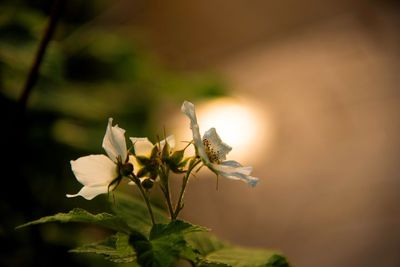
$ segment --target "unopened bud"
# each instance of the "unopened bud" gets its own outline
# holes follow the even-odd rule
[[[151,179],[146,179],[142,181],[141,184],[143,187],[143,188],[147,189],[147,190],[152,188],[154,184],[154,181]]]
[[[166,142],[163,148],[162,153],[162,159],[165,163],[167,161],[170,155],[170,147],[168,143]]]
[[[132,164],[131,163],[128,163],[121,165],[120,170],[120,174],[123,176],[128,176],[133,173],[134,168]]]

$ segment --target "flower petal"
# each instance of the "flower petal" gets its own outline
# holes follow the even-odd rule
[[[221,168],[225,168],[225,171],[229,172],[231,171],[238,172],[242,173],[246,175],[250,175],[253,169],[251,166],[244,167],[239,163],[237,161],[229,160],[230,161],[225,161],[220,164]]]
[[[259,179],[255,177],[250,176],[253,167],[245,167],[235,161],[222,161],[226,159],[226,154],[233,149],[222,141],[216,132],[215,128],[209,129],[204,135],[204,139],[207,139],[207,148],[206,148],[202,138],[201,138],[194,105],[188,101],[184,101],[181,110],[190,120],[190,124],[192,131],[194,144],[198,155],[209,169],[219,175],[236,180],[241,180],[252,186],[256,185]],[[209,152],[212,157],[216,156],[215,159],[210,159],[207,153]]]
[[[118,176],[116,164],[112,161],[105,155],[90,155],[88,156],[82,157],[75,160],[71,160],[71,165],[72,169],[78,181],[85,186],[107,186]]]
[[[195,110],[194,104],[190,102],[186,101],[182,104],[181,110],[190,120],[190,126],[192,131],[193,139],[194,144],[196,148],[198,154],[205,164],[209,164],[210,162],[206,153],[204,145],[201,137],[196,115]]]
[[[233,148],[223,142],[217,133],[215,128],[211,128],[205,132],[203,136],[203,140],[206,139],[215,153],[217,153],[217,158],[221,161],[226,159],[226,154],[228,154],[232,149]]]
[[[132,181],[131,181],[127,183],[129,184],[127,185],[136,186],[136,183]],[[138,179],[142,182],[143,182],[143,180],[147,179],[147,177],[143,177]]]
[[[148,138],[144,138],[132,137],[130,139],[134,146],[135,152],[135,153],[137,156],[141,156],[150,157],[151,153],[152,150],[154,145],[150,142]]]
[[[208,167],[212,170],[217,174],[225,177],[230,179],[239,180],[243,181],[247,183],[251,186],[254,187],[257,183],[259,179],[255,177],[249,175],[251,171],[251,167],[243,167],[233,168],[233,167],[216,164],[211,163]]]
[[[129,157],[129,164],[130,162],[133,166],[133,171],[136,176],[138,172],[142,167],[142,166],[137,160],[135,156],[131,155]]]
[[[79,196],[81,196],[88,200],[90,200],[92,199],[98,195],[106,193],[108,193],[108,186],[101,185],[99,186],[85,186],[76,194],[70,195],[72,194],[69,194],[65,195],[69,198]]]
[[[228,167],[233,167],[237,168],[238,167],[242,167],[242,166],[239,162],[232,160],[227,160],[229,161],[225,161],[221,163],[221,165],[230,166]]]
[[[110,159],[115,162],[117,162],[117,158],[120,156],[122,161],[124,162],[126,160],[127,156],[127,150],[125,138],[125,130],[119,127],[117,126],[119,125],[112,126],[113,119],[109,118],[108,124],[105,136],[104,136],[102,145]]]
[[[172,149],[174,148],[176,143],[175,144],[175,139],[174,135],[171,135],[169,136],[165,139],[161,141],[160,142],[160,146],[161,146],[160,150],[162,151],[163,148],[166,142],[168,143],[170,148]]]

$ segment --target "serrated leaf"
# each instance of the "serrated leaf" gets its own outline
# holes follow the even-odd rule
[[[185,236],[185,238],[189,246],[199,255],[197,263],[199,266],[206,267],[289,267],[289,264],[285,258],[278,252],[270,250],[246,248],[232,245],[226,242],[220,240],[214,236],[208,233],[192,233]]]
[[[41,224],[51,222],[57,222],[66,223],[73,222],[88,223],[100,226],[117,231],[129,233],[130,230],[127,224],[122,220],[116,216],[111,214],[106,213],[102,213],[94,215],[83,209],[76,208],[67,213],[58,213],[54,215],[50,216],[43,217],[37,220],[32,221],[19,226],[16,229],[32,225]]]
[[[196,226],[186,222],[177,220],[167,224],[158,224],[154,225],[150,232],[149,239],[139,234],[135,235],[131,235],[130,242],[135,249],[137,256],[137,260],[140,265],[145,267],[149,266],[154,267],[170,267],[180,256],[186,258],[193,259],[196,255],[189,252],[189,248],[184,238],[184,235],[191,232],[201,231],[205,231],[204,227]]]
[[[149,233],[152,226],[151,220],[145,203],[142,199],[137,198],[117,191],[115,199],[116,201],[111,203],[111,207],[112,211],[128,225],[131,230],[139,232],[147,236]],[[166,212],[152,205],[153,214],[157,223],[167,223],[169,220],[167,216]]]
[[[237,267],[289,267],[288,263],[283,256],[279,255],[277,252],[269,250],[255,249],[246,248],[238,247],[227,247],[215,251],[209,254],[205,257],[204,262],[201,266],[210,266],[210,264],[224,264],[228,266]]]
[[[175,220],[168,224],[157,224],[152,227],[150,234],[150,240],[164,237],[169,235],[178,234],[183,235],[188,234],[194,232],[201,232],[208,231],[208,229],[204,227],[196,225],[180,220]]]
[[[190,233],[185,235],[185,239],[190,247],[191,247],[197,251],[200,255],[205,256],[215,251],[223,248],[229,246],[229,244],[220,240],[216,237],[210,233],[200,232],[193,232],[195,233]]]
[[[132,247],[130,246],[129,241],[129,235],[120,232],[114,235],[113,235],[102,241],[94,243],[84,245],[75,249],[69,251],[75,253],[92,253],[99,254],[105,256],[105,259],[113,262],[122,263],[132,262],[136,260],[136,254]]]
[[[193,263],[198,262],[201,260],[198,253],[189,246],[188,246],[186,242],[186,246],[181,250],[179,255],[181,259],[182,258],[188,260],[188,261]]]

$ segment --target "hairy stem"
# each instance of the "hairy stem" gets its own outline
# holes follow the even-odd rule
[[[48,24],[45,30],[35,57],[27,78],[24,85],[22,93],[20,97],[19,102],[21,110],[25,111],[27,104],[28,99],[33,88],[37,80],[39,69],[43,59],[46,50],[53,34],[55,30],[57,22],[59,18],[63,4],[64,4],[65,0],[54,0]]]
[[[161,175],[163,176],[161,179],[162,183],[161,188],[164,195],[166,199],[167,204],[171,219],[172,221],[174,217],[174,212],[172,203],[171,199],[171,195],[169,185],[169,170],[164,170],[164,168],[161,168]]]
[[[201,159],[198,159],[197,161],[192,164],[185,174],[183,180],[179,197],[173,216],[173,220],[175,220],[178,216],[183,207],[183,199],[187,184],[190,177],[190,175],[194,168],[200,163],[201,163]]]
[[[151,217],[152,225],[155,225],[155,221],[154,216],[151,205],[149,199],[140,182],[139,178],[138,178],[132,173],[133,178],[130,179],[136,184],[140,191],[144,200],[145,200],[146,205],[150,216]]]

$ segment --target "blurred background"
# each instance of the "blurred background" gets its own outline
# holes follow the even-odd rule
[[[0,136],[0,145],[2,149],[0,209],[1,266],[112,266],[100,257],[70,254],[67,250],[84,242],[102,239],[106,233],[98,229],[80,225],[47,225],[16,231],[14,227],[24,222],[79,206],[93,212],[107,210],[107,196],[100,196],[91,202],[80,198],[67,199],[64,194],[77,192],[81,186],[71,173],[69,161],[83,155],[102,153],[101,142],[110,116],[132,136],[147,136],[154,141],[165,129],[181,140],[189,140],[188,122],[179,111],[182,100],[190,100],[196,104],[202,132],[214,125],[224,140],[234,148],[228,157],[254,167],[254,173],[261,181],[255,189],[242,183],[221,178],[217,192],[215,176],[203,169],[189,185],[183,218],[208,227],[221,238],[246,246],[273,248],[282,251],[295,266],[400,266],[400,179],[399,174],[400,136],[400,13],[397,1],[350,0],[260,1],[229,0],[214,1],[70,0],[65,4],[54,36],[47,50],[37,83],[30,95],[26,113],[19,113],[18,100],[47,22],[53,1],[25,0],[1,0],[0,5],[0,107],[3,119]],[[179,187],[179,176],[173,179]]]

